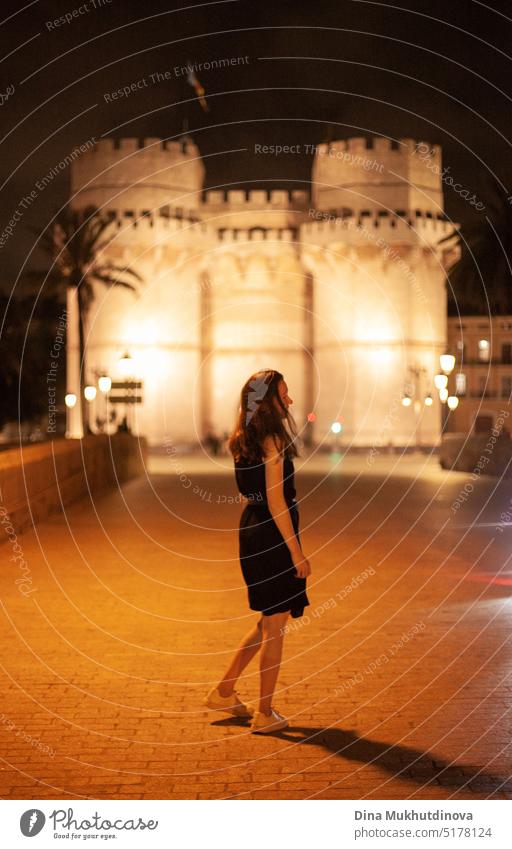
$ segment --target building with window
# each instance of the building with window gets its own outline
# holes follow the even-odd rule
[[[512,316],[485,317],[481,316],[448,317],[448,350],[456,356],[456,365],[450,377],[448,386],[450,393],[458,395],[462,402],[451,412],[447,429],[451,432],[486,433],[493,427],[503,410],[511,412],[512,380]],[[510,432],[512,424],[505,428]]]

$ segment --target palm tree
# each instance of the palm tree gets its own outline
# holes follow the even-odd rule
[[[77,210],[68,205],[59,212],[40,238],[40,246],[53,262],[47,277],[50,294],[54,291],[62,296],[65,291],[68,327],[66,348],[68,387],[77,397],[76,407],[71,411],[69,436],[81,437],[87,429],[82,417],[83,380],[85,345],[85,323],[87,314],[94,297],[94,283],[98,282],[108,287],[117,286],[136,292],[135,281],[142,282],[142,278],[131,268],[118,266],[101,255],[112,239],[106,232],[111,225],[111,220],[101,216],[99,210],[92,206],[82,210]]]
[[[449,281],[448,310],[450,315],[463,314],[512,314],[512,204],[505,196],[502,188],[495,178],[490,178],[490,186],[486,197],[487,205],[485,214],[480,213],[480,218],[461,228],[458,237],[461,253],[460,259],[450,270],[448,276]]]

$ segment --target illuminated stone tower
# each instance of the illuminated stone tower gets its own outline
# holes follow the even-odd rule
[[[441,179],[441,151],[437,145],[428,161],[418,155],[416,141],[404,138],[393,144],[386,138],[354,138],[318,147],[312,172],[312,203],[308,222],[301,227],[302,260],[314,277],[314,351],[318,377],[315,437],[319,441],[338,417],[342,424],[342,444],[382,447],[392,443],[401,447],[418,441],[433,446],[441,434],[439,401],[432,382],[446,343],[447,321],[445,273],[454,246],[438,242],[454,230],[444,213]],[[404,392],[414,394],[413,403],[405,408],[401,402]],[[425,406],[424,397],[432,391],[433,405]]]
[[[206,265],[209,251],[215,247],[214,236],[200,220],[199,214],[204,168],[197,147],[188,139],[178,142],[165,142],[159,139],[128,139],[117,141],[106,139],[84,154],[73,168],[72,203],[77,209],[93,205],[112,220],[110,232],[114,237],[105,254],[118,265],[131,267],[144,278],[136,296],[122,288],[96,287],[96,297],[88,320],[87,379],[93,380],[97,371],[104,371],[117,380],[127,376],[143,380],[143,403],[127,410],[132,428],[148,437],[150,444],[159,444],[172,433],[179,441],[198,441],[205,425],[201,418],[202,396],[206,391],[200,379],[204,340],[202,316]],[[125,352],[130,354],[133,365],[131,374],[122,373],[119,362]],[[103,400],[99,397],[91,406],[91,419],[102,412],[99,407]]]
[[[342,423],[341,444],[378,448],[391,442],[400,446],[416,443],[436,444],[440,430],[440,410],[431,382],[446,342],[445,271],[454,247],[438,242],[454,230],[443,213],[440,148],[427,160],[419,156],[413,140],[355,139],[318,146],[313,167],[311,201],[306,191],[210,191],[202,196],[204,169],[198,149],[188,137],[179,142],[144,139],[103,140],[73,164],[72,203],[77,209],[95,205],[111,218],[112,241],[105,253],[117,263],[132,266],[145,278],[137,297],[121,289],[98,289],[88,323],[87,360],[88,380],[103,370],[116,377],[120,357],[127,350],[133,358],[133,375],[144,381],[144,400],[131,424],[155,446],[170,438],[177,442],[198,443],[209,426],[220,432],[232,428],[242,384],[253,370],[266,367],[278,368],[286,375],[301,436],[320,444],[332,444],[331,424],[338,419]],[[434,405],[404,408],[401,403],[404,388],[421,401],[431,388]]]

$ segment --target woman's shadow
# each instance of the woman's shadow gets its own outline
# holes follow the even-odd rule
[[[512,781],[507,777],[502,777],[485,772],[482,768],[470,765],[448,764],[429,752],[424,752],[407,746],[390,744],[358,736],[357,732],[336,728],[294,727],[274,735],[291,742],[321,746],[341,758],[376,765],[388,771],[395,777],[403,777],[421,784],[431,783],[448,786],[465,787],[474,792],[500,792],[512,795]]]
[[[448,764],[433,754],[402,745],[395,745],[359,736],[356,732],[335,727],[325,728],[306,726],[293,726],[288,729],[265,735],[302,745],[311,745],[320,747],[343,759],[375,765],[386,770],[395,778],[400,777],[424,785],[430,783],[492,795],[493,792],[503,794],[508,798],[512,798],[512,782],[509,777],[496,775],[485,771],[484,768],[470,765]],[[219,725],[233,724],[233,718],[221,720],[215,723]],[[246,721],[239,719],[234,723],[247,725]]]

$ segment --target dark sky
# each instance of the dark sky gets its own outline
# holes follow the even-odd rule
[[[310,175],[311,155],[254,156],[254,144],[314,144],[323,140],[360,135],[408,136],[441,144],[452,174],[486,203],[489,175],[494,174],[505,184],[504,193],[512,195],[511,139],[512,131],[512,3],[501,0],[488,5],[474,0],[397,0],[397,4],[362,0],[241,0],[201,4],[171,0],[102,0],[19,3],[2,2],[0,93],[13,92],[2,104],[1,231],[21,199],[74,145],[104,134],[171,137],[180,133],[184,120],[207,160],[207,186],[232,184],[301,187]],[[2,287],[9,289],[33,242],[29,227],[46,222],[52,209],[66,198],[68,174],[63,174],[39,195],[0,253]],[[247,64],[196,73],[207,93],[210,112],[203,112],[184,76],[153,84],[149,76],[186,64],[247,55]],[[449,188],[446,192],[447,213],[462,223],[472,215],[472,209]],[[117,102],[105,103],[104,94],[146,77],[149,85]],[[48,22],[82,9],[70,22],[50,29]],[[236,154],[225,151],[248,148]]]

